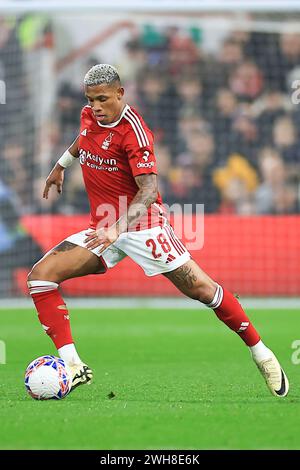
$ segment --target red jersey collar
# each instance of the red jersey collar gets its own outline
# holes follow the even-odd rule
[[[107,128],[111,128],[117,126],[121,120],[128,109],[130,108],[128,104],[127,103],[124,107],[122,112],[118,120],[112,123],[106,125],[102,124],[101,123],[97,121],[97,124],[101,127]]]

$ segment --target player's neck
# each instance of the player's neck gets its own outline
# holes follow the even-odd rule
[[[115,116],[113,120],[110,124],[113,124],[119,120],[123,112],[126,105],[126,103],[122,102],[122,105],[121,105],[119,113],[118,112],[117,116]]]
[[[114,118],[113,121],[108,124],[101,124],[99,121],[98,124],[101,127],[115,127],[121,120],[125,111],[128,106],[126,103],[122,103],[122,106],[119,113],[118,113],[117,117]]]

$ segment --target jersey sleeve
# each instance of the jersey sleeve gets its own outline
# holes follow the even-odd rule
[[[86,106],[84,106],[81,110],[80,118],[81,122],[88,116],[88,111]]]
[[[127,155],[130,166],[134,177],[139,175],[152,173],[157,174],[157,168],[153,145],[153,133],[146,127],[130,126],[123,141],[123,149]]]
[[[81,111],[80,120],[80,132],[84,131],[87,128],[92,124],[91,108],[88,106],[84,106]]]

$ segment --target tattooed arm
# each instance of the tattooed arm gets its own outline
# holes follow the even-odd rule
[[[141,217],[146,214],[151,204],[156,201],[158,192],[157,183],[157,174],[145,174],[134,177],[139,189],[129,206],[127,211],[113,226],[106,229],[102,229],[97,232],[96,231],[90,232],[85,240],[87,249],[93,249],[101,245],[101,252],[117,239],[120,234],[126,232],[128,228],[136,225]]]
[[[157,183],[157,175],[153,174],[143,174],[135,177],[136,184],[140,188],[128,208],[127,213],[119,219],[116,224],[116,229],[119,235],[124,232],[127,231],[128,227],[135,226],[143,215],[146,214],[150,205],[156,201],[158,192]]]

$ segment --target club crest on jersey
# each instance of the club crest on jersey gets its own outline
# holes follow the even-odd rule
[[[104,140],[101,147],[102,149],[107,150],[109,147],[112,140],[112,138],[114,134],[115,133],[111,132],[109,134]]]

